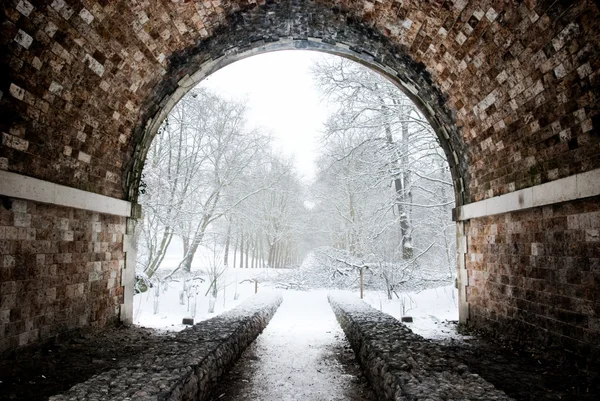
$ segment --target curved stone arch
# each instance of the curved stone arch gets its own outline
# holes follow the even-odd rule
[[[152,136],[152,125],[178,87],[200,70],[250,53],[263,46],[289,42],[296,46],[330,46],[414,90],[441,137],[451,164],[457,192],[457,238],[461,316],[480,327],[570,349],[591,359],[599,356],[598,285],[589,267],[597,265],[600,192],[600,12],[597,1],[515,1],[440,0],[430,1],[292,0],[155,1],[101,0],[43,2],[12,0],[0,5],[0,194],[17,200],[13,211],[1,210],[0,249],[53,294],[57,283],[91,289],[88,274],[97,279],[95,260],[123,277],[95,284],[99,291],[68,300],[78,304],[70,322],[55,319],[67,301],[66,291],[44,306],[50,324],[40,330],[15,321],[7,339],[0,334],[0,351],[53,336],[73,325],[103,327],[117,315],[121,299],[130,297],[135,253],[125,220],[132,206],[123,199],[135,200],[146,147]],[[40,306],[35,295],[10,281],[23,275],[0,274],[16,303],[9,310]],[[31,255],[58,255],[51,263],[84,273],[48,280]],[[130,300],[119,311],[125,321],[131,316]],[[112,238],[115,252],[105,252],[106,238]]]
[[[229,16],[232,21],[223,25],[235,28],[235,35],[223,29],[192,47],[171,56],[168,70],[163,79],[155,88],[143,111],[133,134],[133,144],[132,157],[125,171],[124,190],[128,199],[136,203],[144,162],[150,145],[162,123],[179,100],[202,80],[223,67],[245,58],[265,53],[284,50],[308,50],[332,54],[352,60],[377,72],[388,79],[408,96],[422,112],[433,128],[444,151],[451,170],[457,206],[468,203],[468,155],[453,113],[445,105],[446,97],[436,85],[422,63],[417,63],[408,52],[371,29],[334,9],[307,3],[295,5],[283,2],[259,6]],[[307,16],[318,17],[318,21]],[[318,7],[318,14],[313,8]],[[264,22],[256,25],[256,21]]]

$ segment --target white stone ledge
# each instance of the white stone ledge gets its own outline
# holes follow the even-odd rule
[[[569,201],[600,195],[600,169],[590,171],[517,191],[465,205],[456,209],[456,221],[462,221],[482,217],[500,214]]]
[[[11,172],[0,170],[0,195],[32,201],[85,210],[106,214],[129,217],[131,214],[131,203],[126,201],[61,185]]]

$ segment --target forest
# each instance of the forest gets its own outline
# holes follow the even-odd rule
[[[248,128],[248,107],[243,100],[229,99],[201,85],[190,91],[177,105],[163,124],[148,153],[140,189],[140,200],[144,213],[136,228],[138,255],[136,291],[144,293],[149,287],[183,277],[189,288],[195,279],[209,284],[205,295],[215,298],[227,284],[223,278],[232,269],[270,269],[288,272],[278,285],[300,289],[323,288],[353,289],[360,285],[384,292],[389,300],[409,290],[429,288],[452,283],[455,277],[455,232],[450,217],[454,202],[453,185],[445,155],[431,126],[411,100],[385,77],[351,61],[336,57],[321,59],[312,66],[311,74],[324,102],[331,111],[320,133],[315,178],[309,182],[300,178],[292,159],[274,150],[270,134],[259,128]],[[165,257],[174,241],[183,244],[176,263],[165,267]],[[192,263],[195,259],[200,268],[193,270]]]

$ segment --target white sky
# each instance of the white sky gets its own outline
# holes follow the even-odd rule
[[[313,82],[310,72],[310,67],[315,60],[324,57],[334,57],[315,52],[298,50],[267,53],[242,60],[225,67],[206,78],[201,84],[223,95],[239,99],[247,99],[248,112],[248,120],[251,126],[263,127],[267,133],[273,134],[275,150],[294,157],[299,174],[309,182],[314,178],[315,170],[314,162],[317,146],[317,139],[328,114],[325,100],[321,102],[319,93]]]

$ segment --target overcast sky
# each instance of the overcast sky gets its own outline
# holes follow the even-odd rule
[[[240,99],[247,99],[249,111],[248,115],[250,126],[260,126],[273,135],[276,149],[294,157],[299,174],[307,180],[313,180],[315,171],[314,162],[317,144],[317,138],[327,117],[326,103],[321,100],[310,73],[310,66],[318,59],[324,57],[334,57],[315,52],[314,51],[279,51],[251,57],[231,64],[214,73],[200,84],[212,89],[218,93]]]

